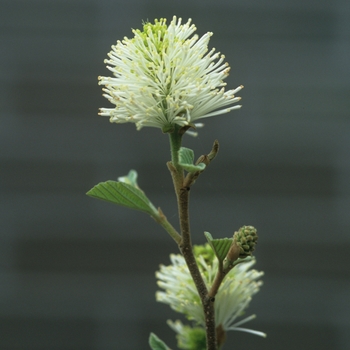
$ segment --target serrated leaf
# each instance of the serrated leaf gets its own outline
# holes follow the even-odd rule
[[[218,260],[222,262],[225,258],[232,244],[233,240],[233,238],[231,238],[213,239],[212,235],[208,232],[204,233],[210,245],[218,259]]]
[[[158,211],[156,209],[142,191],[135,187],[131,185],[126,183],[113,181],[109,180],[109,181],[99,183],[95,186],[89,191],[87,193],[89,196],[103,200],[133,209],[142,211],[151,215],[152,216],[158,215]]]
[[[171,350],[164,342],[153,333],[151,333],[149,339],[149,344],[152,350]]]
[[[181,147],[179,150],[179,163],[182,168],[189,172],[192,172],[203,171],[205,167],[205,163],[199,163],[198,165],[194,165],[193,163],[194,159],[194,154],[193,150],[190,149],[185,147]]]

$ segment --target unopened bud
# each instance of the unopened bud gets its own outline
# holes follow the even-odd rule
[[[258,238],[257,231],[253,226],[244,226],[234,233],[234,243],[232,244],[236,243],[240,250],[239,255],[240,258],[244,258],[251,255],[254,250],[257,243]]]

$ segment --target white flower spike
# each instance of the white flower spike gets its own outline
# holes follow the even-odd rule
[[[196,120],[227,113],[242,106],[234,104],[241,99],[234,95],[244,87],[240,86],[233,90],[225,91],[224,79],[228,76],[230,68],[224,61],[224,56],[212,49],[208,52],[208,44],[212,33],[207,33],[200,38],[196,35],[192,35],[196,30],[190,19],[184,24],[174,16],[168,26],[165,19],[155,20],[154,24],[144,23],[143,31],[133,30],[134,38],[125,38],[114,45],[105,62],[109,70],[113,73],[114,77],[99,77],[99,84],[104,86],[104,96],[116,107],[112,108],[101,108],[99,114],[110,117],[110,121],[116,123],[134,122],[138,130],[145,126],[161,128],[165,132],[171,132],[176,125],[197,127]]]
[[[256,262],[253,258],[251,261],[239,264],[230,271],[225,278],[215,298],[215,320],[218,327],[220,324],[225,332],[230,330],[243,331],[258,335],[265,337],[266,333],[239,327],[243,324],[255,318],[255,314],[237,321],[244,313],[250,302],[253,295],[259,291],[262,282],[258,281],[264,273],[249,269]],[[170,258],[172,264],[168,266],[160,265],[160,271],[155,272],[158,279],[158,286],[165,290],[156,292],[156,300],[167,304],[173,309],[178,312],[182,313],[190,320],[194,321],[195,326],[205,327],[205,322],[203,310],[198,294],[184,259],[182,255],[171,254]],[[218,261],[214,256],[209,245],[195,247],[194,252],[205,282],[209,287],[213,282],[218,266]],[[184,325],[179,321],[173,322],[168,320],[168,324],[184,339],[190,327]]]

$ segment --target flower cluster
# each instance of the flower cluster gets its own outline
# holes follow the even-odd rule
[[[195,333],[198,338],[198,326],[204,329],[205,323],[203,309],[196,289],[184,259],[182,255],[170,255],[171,265],[167,266],[161,265],[160,270],[155,273],[158,280],[158,286],[165,290],[156,292],[156,300],[168,304],[171,308],[178,312],[183,313],[187,318],[195,323],[195,329],[183,324],[179,321],[173,322],[168,320],[168,324],[178,333],[179,345],[182,344],[184,349],[191,349],[185,345],[191,342],[191,336]],[[262,283],[259,279],[264,273],[249,268],[255,263],[254,259],[246,263],[239,264],[230,271],[225,278],[215,298],[215,318],[217,327],[220,325],[224,331],[235,330],[245,331],[265,337],[264,333],[240,327],[239,326],[253,319],[255,315],[250,316],[238,321],[235,320],[243,315],[251,300],[252,296],[258,292]],[[204,246],[196,246],[194,252],[202,274],[207,285],[210,286],[214,280],[215,274],[218,269],[218,262],[208,244]],[[205,338],[205,331],[203,335]]]
[[[239,109],[240,105],[231,106],[241,99],[234,95],[244,87],[242,85],[233,90],[225,91],[223,80],[227,77],[230,69],[223,56],[219,52],[215,53],[215,48],[208,52],[208,44],[212,33],[207,33],[200,38],[192,34],[197,30],[190,20],[183,25],[181,20],[174,17],[168,26],[165,19],[155,20],[154,24],[144,23],[143,31],[133,30],[134,37],[130,39],[126,37],[113,46],[105,62],[109,70],[113,73],[113,77],[99,77],[99,84],[104,86],[104,96],[116,107],[112,108],[100,108],[100,115],[110,117],[110,122],[121,123],[130,122],[136,124],[137,129],[147,126],[160,128],[165,132],[173,132],[175,125],[197,127],[202,125],[194,123],[199,119],[227,113],[234,109]]]

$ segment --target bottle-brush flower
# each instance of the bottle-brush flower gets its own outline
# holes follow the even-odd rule
[[[136,124],[137,129],[147,126],[160,128],[165,132],[171,132],[176,125],[195,127],[201,125],[196,123],[200,119],[223,114],[242,106],[234,104],[241,99],[234,95],[244,87],[240,86],[233,90],[225,90],[225,84],[224,79],[228,76],[230,68],[224,61],[224,56],[213,49],[209,51],[208,44],[212,33],[207,33],[200,37],[194,34],[196,27],[192,24],[190,19],[183,25],[181,19],[174,17],[168,26],[165,19],[156,20],[153,24],[148,22],[144,24],[143,30],[133,30],[134,37],[130,39],[125,37],[122,41],[117,41],[108,54],[109,58],[105,60],[108,69],[113,73],[113,77],[99,76],[99,84],[104,86],[104,96],[115,106],[111,108],[100,108],[100,115],[110,117],[110,122],[121,123],[130,122]]]
[[[251,268],[255,262],[255,258],[247,262],[241,263],[234,267],[227,275],[223,281],[215,298],[215,317],[216,325],[222,327],[223,331],[236,330],[249,332],[258,335],[265,336],[264,333],[240,327],[243,324],[249,321],[256,316],[254,315],[239,319],[243,315],[251,300],[253,295],[258,292],[262,283],[259,279],[264,274]],[[204,313],[199,296],[184,259],[182,255],[176,254],[170,255],[171,265],[167,266],[161,265],[160,270],[155,273],[158,280],[158,286],[165,290],[156,292],[156,300],[167,304],[173,309],[185,315],[187,319],[193,321],[195,329],[201,326],[204,330],[205,324]],[[205,282],[209,287],[213,282],[218,266],[218,261],[208,244],[204,246],[195,246],[194,253]],[[193,333],[189,327],[183,325],[181,321],[172,322],[168,321],[169,325],[179,334],[178,339],[185,343],[185,339]],[[194,333],[198,336],[198,330]]]

